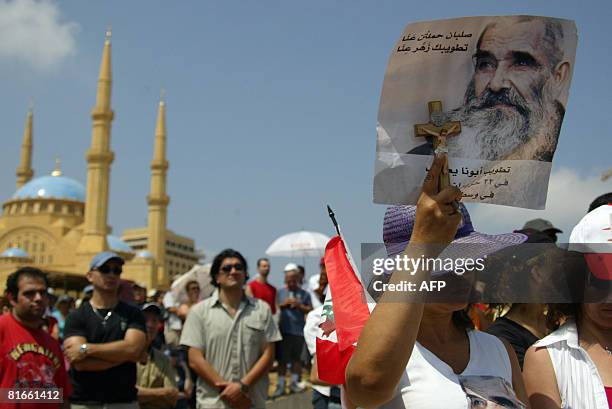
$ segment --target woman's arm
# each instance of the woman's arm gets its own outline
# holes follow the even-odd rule
[[[346,370],[346,384],[348,396],[353,403],[360,407],[371,407],[378,406],[390,400],[393,396],[400,378],[405,369],[415,343],[423,312],[423,304],[416,302],[393,302],[388,299],[394,295],[386,293],[382,296],[361,333],[356,349],[350,360]],[[461,193],[457,187],[448,187],[438,194],[437,187],[442,167],[446,159],[446,155],[436,155],[430,171],[425,179],[421,195],[418,200],[415,224],[410,242],[403,254],[409,258],[434,257],[454,238],[461,216],[454,208],[452,202],[460,199]],[[421,269],[412,275],[405,271],[396,271],[391,278],[390,283],[395,283],[406,279],[415,282],[426,280],[431,276],[429,271]]]
[[[514,350],[510,343],[504,339],[500,339],[503,343],[507,351],[510,360],[512,372],[512,385],[515,393],[518,399],[522,402],[529,408],[529,400],[525,388],[523,377],[518,359]]]
[[[562,403],[553,366],[548,352],[546,348],[536,348],[532,346],[528,350],[525,356],[523,375],[527,394],[532,407],[536,409],[560,409]]]

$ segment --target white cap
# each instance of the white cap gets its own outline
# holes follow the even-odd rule
[[[587,253],[610,253],[612,248],[612,204],[605,204],[593,210],[583,217],[580,221],[574,228],[571,233],[569,241],[569,250]]]
[[[293,263],[289,263],[285,266],[284,271],[285,272],[294,271],[298,271],[298,267],[297,264]]]

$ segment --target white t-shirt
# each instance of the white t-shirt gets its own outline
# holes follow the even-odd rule
[[[406,369],[399,382],[396,396],[389,402],[380,407],[386,409],[402,409],[406,408],[431,409],[468,409],[472,407],[479,407],[467,395],[462,386],[469,382],[473,384],[490,385],[492,379],[502,386],[498,389],[510,388],[509,395],[514,395],[512,388],[512,370],[510,360],[504,344],[495,336],[471,329],[468,333],[470,348],[470,359],[464,371],[460,374],[455,374],[450,366],[420,344],[416,343]],[[522,407],[519,401],[519,406],[506,406],[509,407]],[[510,396],[509,400],[517,398]]]

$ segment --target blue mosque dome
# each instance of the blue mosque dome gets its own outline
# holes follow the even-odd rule
[[[110,249],[110,250],[118,252],[129,253],[133,253],[133,249],[125,242],[118,237],[116,236],[111,235],[107,235],[107,242]]]
[[[140,251],[136,254],[136,257],[148,259],[150,259],[154,258],[152,253],[148,251],[144,250]]]
[[[23,250],[23,249],[15,247],[11,248],[9,248],[0,254],[0,257],[21,258],[29,258],[29,257],[28,253]]]
[[[56,176],[52,175],[47,175],[32,180],[24,185],[13,195],[13,199],[40,198],[46,198],[65,199],[85,202],[85,189],[83,185],[76,180],[60,175]]]

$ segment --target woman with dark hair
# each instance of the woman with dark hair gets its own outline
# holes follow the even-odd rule
[[[389,302],[398,296],[387,290],[381,296],[362,332],[346,371],[346,385],[349,400],[360,407],[367,407],[437,409],[465,408],[470,400],[462,388],[462,382],[469,378],[472,383],[478,383],[477,378],[498,378],[496,382],[509,392],[505,399],[520,409],[527,400],[517,359],[511,347],[494,336],[471,329],[468,320],[464,320],[467,303],[456,296],[452,303],[423,303],[423,299],[408,298],[401,302]],[[400,254],[410,259],[443,259],[443,250],[450,244],[472,244],[454,256],[477,259],[507,246],[524,242],[527,237],[521,234],[490,236],[475,232],[466,209],[462,204],[457,208],[455,201],[461,199],[461,192],[455,187],[447,187],[438,193],[437,184],[446,156],[437,155],[425,180],[417,206],[397,206],[389,208],[385,217],[384,237],[389,257]],[[444,279],[450,281],[460,278],[460,273],[433,272],[422,264],[413,271],[397,270],[390,276],[389,284],[398,284],[406,280],[418,283]],[[471,286],[463,290],[464,301]],[[467,254],[471,246],[475,254]]]

